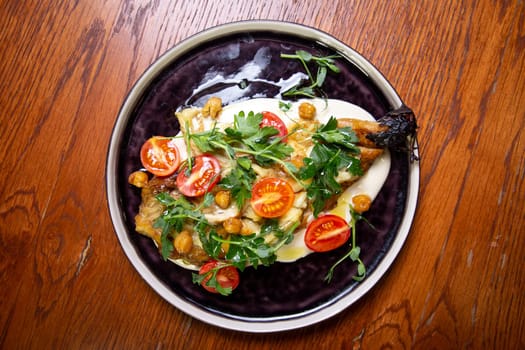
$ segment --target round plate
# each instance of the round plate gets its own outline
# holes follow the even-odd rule
[[[318,30],[297,24],[268,21],[245,21],[215,27],[195,35],[180,43],[153,63],[132,89],[122,107],[115,124],[109,146],[106,170],[107,194],[110,213],[116,233],[124,251],[135,268],[144,279],[160,296],[185,313],[210,324],[230,329],[254,332],[282,331],[310,325],[333,316],[355,302],[373,287],[385,273],[401,249],[407,237],[416,207],[419,182],[419,167],[417,163],[410,163],[406,154],[391,151],[392,163],[387,180],[366,216],[375,229],[361,222],[358,226],[358,243],[361,248],[361,258],[367,267],[367,276],[360,284],[352,279],[357,267],[350,261],[339,265],[330,284],[323,280],[331,265],[347,252],[348,245],[328,253],[310,255],[294,263],[276,263],[269,267],[247,268],[242,272],[240,286],[228,297],[211,294],[192,282],[191,272],[172,263],[163,261],[153,241],[135,232],[134,221],[140,202],[140,191],[127,183],[128,174],[141,168],[139,153],[142,143],[152,135],[175,135],[180,129],[173,112],[184,105],[201,106],[210,95],[220,96],[225,104],[253,97],[280,97],[280,93],[299,81],[304,71],[299,61],[280,59],[280,53],[291,53],[301,49],[317,55],[341,55],[337,62],[341,69],[340,74],[329,74],[323,86],[329,98],[341,99],[360,106],[377,118],[402,105],[401,99],[381,73],[359,54],[331,36]]]

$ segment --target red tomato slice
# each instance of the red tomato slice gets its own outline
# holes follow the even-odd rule
[[[202,266],[199,271],[199,274],[202,275],[209,273],[209,275],[202,280],[201,285],[208,291],[212,293],[218,293],[215,287],[207,285],[208,282],[212,276],[211,270],[219,267],[216,275],[216,279],[219,284],[222,288],[231,288],[232,291],[239,285],[240,279],[239,272],[235,267],[230,265],[220,268],[219,262],[214,260],[211,260]]]
[[[179,151],[173,139],[165,137],[154,136],[149,139],[142,145],[140,155],[142,165],[151,173],[158,176],[166,176],[170,175],[176,171],[180,163],[180,156]]]
[[[286,180],[278,178],[263,178],[254,184],[252,190],[252,196],[250,202],[251,205],[256,214],[265,218],[275,218],[283,215],[292,207],[295,195],[292,187]]]
[[[189,177],[186,173],[187,167],[187,163],[181,168],[177,177],[176,183],[179,190],[183,195],[190,197],[196,197],[201,196],[210,191],[217,183],[220,179],[220,173],[221,169],[219,161],[214,156],[205,154],[203,155],[195,156],[191,171]]]
[[[278,130],[278,132],[277,136],[283,138],[283,141],[286,141],[286,137],[288,133],[287,127],[286,126],[282,120],[275,114],[271,112],[267,111],[263,111],[262,113],[263,117],[262,121],[260,125],[262,127],[266,126],[271,127],[273,127]]]
[[[347,222],[342,218],[336,215],[328,214],[317,218],[308,225],[305,235],[304,240],[307,247],[316,252],[326,252],[337,248],[344,244],[350,237],[350,228]]]

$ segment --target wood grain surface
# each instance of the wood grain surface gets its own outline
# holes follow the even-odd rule
[[[2,174],[0,184],[0,349],[74,349],[78,348],[177,349],[525,349],[525,275],[523,267],[525,251],[525,5],[523,1],[338,1],[334,0],[208,1],[113,0],[39,1],[0,0],[0,149]],[[297,22],[327,31],[364,55],[385,75],[418,117],[421,160],[421,180],[419,204],[409,238],[389,272],[363,299],[331,319],[306,328],[275,334],[254,334],[225,330],[194,319],[165,302],[143,281],[124,255],[113,229],[106,204],[104,175],[107,147],[118,111],[129,90],[148,66],[165,51],[191,35],[215,25],[245,19],[271,19]]]

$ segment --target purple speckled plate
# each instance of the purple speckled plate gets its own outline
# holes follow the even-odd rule
[[[356,266],[350,262],[340,265],[336,271],[332,282],[328,284],[323,279],[332,264],[346,252],[347,246],[328,253],[310,255],[294,263],[277,263],[269,267],[247,268],[241,275],[241,284],[230,297],[210,294],[191,281],[191,272],[171,263],[162,260],[153,242],[134,231],[134,218],[140,202],[140,192],[126,183],[128,175],[141,167],[139,153],[142,143],[152,135],[175,135],[180,128],[173,115],[174,111],[184,105],[201,105],[211,95],[220,96],[225,104],[252,97],[279,97],[281,92],[301,78],[302,67],[295,60],[284,60],[279,57],[281,52],[293,52],[299,49],[322,55],[339,54],[340,74],[328,76],[323,88],[330,98],[345,100],[360,106],[378,118],[403,103],[391,85],[367,60],[335,38],[315,29],[291,23],[267,21],[247,21],[233,23],[212,28],[185,40],[162,56],[147,70],[136,84],[125,101],[115,124],[109,147],[106,173],[108,205],[117,236],[127,256],[142,277],[159,295],[179,309],[205,322],[224,328],[253,332],[269,332],[287,330],[313,324],[336,314],[355,302],[375,285],[388,269],[401,249],[407,237],[416,207],[419,182],[419,164],[409,162],[406,154],[391,152],[392,164],[387,180],[367,215],[375,230],[365,224],[358,226],[358,243],[361,248],[361,257],[367,267],[368,275],[364,281],[357,283],[351,278],[356,272]]]

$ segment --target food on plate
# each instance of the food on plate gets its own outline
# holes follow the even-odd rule
[[[350,229],[346,220],[339,216],[331,214],[326,214],[314,219],[308,226],[304,237],[305,243],[313,252],[323,252],[330,251],[339,247],[345,243],[350,236]]]
[[[232,265],[222,263],[216,260],[210,260],[199,269],[199,273],[193,276],[193,281],[202,285],[203,288],[212,293],[218,293],[226,295],[231,293],[239,284],[240,278],[238,270]]]
[[[210,192],[220,179],[220,175],[221,167],[218,160],[212,155],[204,154],[194,157],[191,163],[188,161],[183,165],[178,173],[176,181],[177,187],[180,193],[188,197],[198,197]]]
[[[263,218],[276,218],[281,217],[291,209],[295,198],[294,190],[288,181],[280,178],[269,177],[265,177],[253,184],[252,192],[250,202],[251,207],[255,214]]]
[[[178,149],[172,138],[154,136],[147,140],[142,146],[140,154],[141,162],[148,171],[157,176],[165,176],[170,175],[176,171],[179,165],[180,157]]]
[[[356,279],[363,279],[366,270],[359,257],[359,250],[355,240],[355,224],[369,208],[388,175],[390,164],[389,149],[408,149],[416,128],[411,113],[404,111],[387,115],[384,123],[357,106],[340,100],[314,98],[292,102],[268,98],[256,98],[222,106],[220,99],[213,96],[203,108],[189,107],[175,113],[181,129],[178,135],[153,136],[144,143],[141,160],[145,169],[130,174],[129,183],[141,189],[141,204],[135,219],[136,231],[154,240],[162,256],[186,268],[198,271],[193,280],[209,291],[228,295],[238,286],[240,278],[238,271],[250,266],[268,265],[277,262],[293,262],[309,254],[331,251],[349,243],[351,249],[337,264],[349,257],[359,265]],[[327,276],[332,279],[332,268]]]

